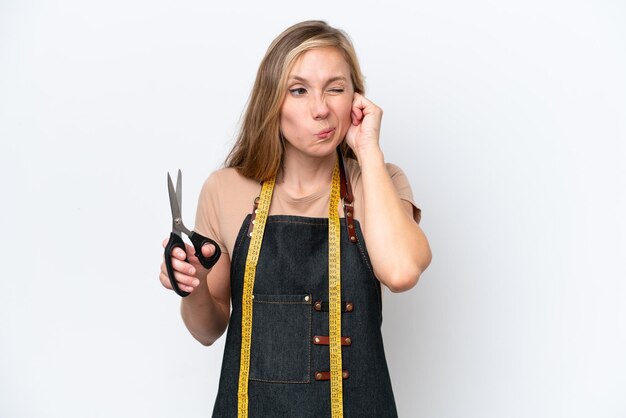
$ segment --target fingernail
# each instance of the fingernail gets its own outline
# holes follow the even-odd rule
[[[193,286],[195,287],[199,285],[199,280],[197,279],[195,279],[192,283]]]
[[[191,273],[191,275],[195,274],[195,269],[192,267],[190,267],[188,271],[190,275]]]

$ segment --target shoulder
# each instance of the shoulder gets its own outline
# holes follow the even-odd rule
[[[258,187],[259,183],[254,180],[241,175],[235,168],[221,168],[211,173],[205,181],[203,187],[211,191],[220,192],[225,192],[232,191],[232,187],[243,187],[245,188]]]
[[[347,174],[351,182],[354,184],[360,183],[361,179],[361,168],[357,160],[352,158],[345,158],[345,165]],[[408,180],[403,170],[398,166],[392,163],[387,162],[385,164],[387,172],[392,180],[393,180],[395,185],[398,181],[402,183],[406,181],[408,184]]]
[[[387,173],[390,178],[399,198],[411,204],[414,208],[413,213],[414,219],[419,223],[421,216],[421,210],[414,200],[412,189],[408,178],[404,171],[397,165],[392,163],[385,163]],[[354,196],[356,200],[355,211],[355,219],[359,219],[363,205],[363,185],[361,168],[357,160],[348,158],[345,161],[347,175],[351,183]]]
[[[200,195],[198,209],[196,215],[196,226],[199,232],[216,240],[224,252],[232,254],[238,232],[247,214],[251,212],[255,197],[259,195],[260,189],[260,183],[241,175],[235,168],[223,168],[212,172],[205,181]]]
[[[210,174],[204,182],[201,193],[201,198],[208,198],[226,202],[231,201],[237,201],[259,192],[260,188],[259,182],[241,175],[235,168],[223,168],[217,170]]]
[[[386,165],[387,171],[392,179],[396,177],[402,177],[406,178],[406,176],[403,170],[398,166],[392,163],[386,163]]]
[[[235,168],[223,168],[215,171],[205,180],[200,196],[200,203],[203,208],[211,206],[214,212],[219,216],[229,217],[237,214],[238,218],[252,207],[254,200],[260,193],[261,187],[260,183],[242,175]]]

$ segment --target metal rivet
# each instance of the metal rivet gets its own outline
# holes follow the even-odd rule
[[[346,371],[345,370],[342,374],[342,375],[345,380],[348,376],[348,372]]]
[[[256,214],[258,214],[258,209],[257,209],[253,212]]]
[[[321,302],[316,302],[315,305],[315,309],[319,311],[320,309],[321,311]]]
[[[349,229],[353,229],[353,225],[351,224],[349,224],[348,227]]]
[[[347,212],[347,216],[350,217],[352,216],[352,213],[351,212]]]
[[[304,299],[307,303],[310,299],[310,298],[307,294],[307,297],[306,295]]]
[[[347,338],[344,339],[346,340],[344,340],[347,345],[350,345],[351,344],[351,340],[348,336]]]
[[[252,223],[254,226],[256,221],[254,219],[253,221],[252,219]]]
[[[320,372],[316,373],[316,378],[317,380],[321,380],[323,376],[322,377],[322,373],[318,373]]]
[[[356,237],[355,236],[351,236],[350,239],[353,243],[354,242],[356,241]]]
[[[315,337],[314,340],[315,343],[319,343],[320,341],[319,337]]]
[[[346,306],[346,310],[347,312],[351,312],[353,310],[353,306],[352,303],[347,303]]]
[[[250,297],[253,299],[256,297],[253,295]]]

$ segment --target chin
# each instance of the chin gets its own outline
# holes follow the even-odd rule
[[[330,156],[336,152],[336,148],[342,143],[342,140],[335,138],[321,139],[315,138],[308,144],[301,144],[297,147],[290,143],[291,152],[295,154],[305,155],[311,158],[325,158]]]
[[[328,156],[336,152],[336,148],[341,144],[341,141],[330,141],[330,140],[319,144],[319,146],[315,147],[314,153],[320,158]]]

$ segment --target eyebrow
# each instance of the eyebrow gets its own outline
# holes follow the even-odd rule
[[[347,79],[343,76],[334,76],[327,80],[326,83],[329,84],[336,81],[347,81]],[[308,81],[307,79],[296,75],[289,77],[289,80],[293,80],[298,81],[305,83],[309,82]]]

